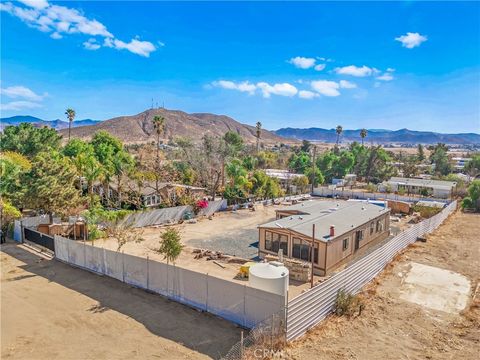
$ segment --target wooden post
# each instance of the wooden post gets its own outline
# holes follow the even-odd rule
[[[315,224],[313,224],[312,227],[312,234],[311,253],[311,288],[313,288],[314,282],[314,251],[315,233]]]

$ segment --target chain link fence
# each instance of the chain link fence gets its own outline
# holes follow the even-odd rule
[[[243,332],[240,341],[233,346],[230,350],[221,360],[235,360],[264,359],[278,352],[282,351],[286,343],[286,327],[285,308],[280,311],[273,314],[259,323],[253,328],[249,332],[247,336],[243,337]]]

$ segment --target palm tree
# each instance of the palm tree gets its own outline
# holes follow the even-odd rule
[[[65,112],[65,116],[66,114],[69,121],[69,124],[68,139],[70,142],[71,132],[71,128],[72,122],[73,122],[76,115],[76,113],[74,109],[68,108]]]
[[[338,147],[338,143],[339,143],[340,136],[343,132],[343,127],[340,125],[339,124],[336,128],[337,139],[336,142],[337,147]]]
[[[257,154],[259,151],[259,143],[261,135],[261,129],[262,125],[261,122],[257,122],[256,125],[256,148]]]
[[[368,132],[367,133],[367,129],[363,128],[362,130],[361,128],[360,135],[360,136],[362,140],[362,147],[364,143],[364,138],[366,137]]]
[[[165,128],[165,119],[161,116],[154,116],[153,121],[153,126],[156,131],[157,139],[156,159],[157,163],[157,171],[160,167],[159,165],[160,163],[160,155],[159,151],[160,139],[161,134],[164,132]]]

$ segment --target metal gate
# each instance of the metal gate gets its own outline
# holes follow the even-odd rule
[[[46,248],[52,251],[55,251],[54,238],[50,236],[34,230],[28,228],[24,228],[24,230],[25,240],[29,241]]]

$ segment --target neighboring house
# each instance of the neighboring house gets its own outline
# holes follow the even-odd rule
[[[293,173],[289,172],[288,170],[278,169],[266,169],[264,170],[267,176],[272,177],[278,179],[280,184],[283,189],[287,189],[290,191],[294,192],[297,190],[295,186],[291,184],[293,183],[292,182],[295,178],[304,176],[303,174]]]
[[[199,187],[173,183],[158,183],[158,193],[157,190],[156,182],[151,181],[139,183],[128,181],[122,184],[122,199],[136,199],[136,202],[140,203],[145,207],[155,207],[165,203],[170,204],[175,203],[178,197],[181,193],[192,197],[196,199],[201,199],[207,195],[207,189]],[[118,189],[116,183],[110,183],[108,189],[109,193],[109,197],[113,202],[118,201]],[[105,190],[104,186],[100,184],[94,184],[94,191],[102,197],[104,196]]]
[[[452,181],[445,181],[425,179],[392,177],[391,179],[381,184],[379,189],[384,191],[388,185],[393,193],[402,190],[407,194],[421,194],[425,189],[429,195],[439,198],[447,198],[451,197],[456,187],[457,183]]]
[[[311,262],[312,235],[314,239],[314,273],[320,275],[326,275],[339,265],[351,258],[361,249],[389,236],[390,218],[390,209],[368,203],[327,201],[313,200],[277,210],[277,220],[259,226],[259,256],[263,258],[268,254],[277,255],[281,249],[285,257]],[[315,234],[313,234],[313,225],[315,225]]]
[[[459,171],[463,170],[466,164],[467,163],[472,160],[472,158],[454,157],[450,159],[455,169]]]
[[[340,178],[333,178],[332,181],[332,185],[336,185],[338,187],[352,186],[356,185],[357,178],[356,174],[346,174],[343,178],[339,179]]]

